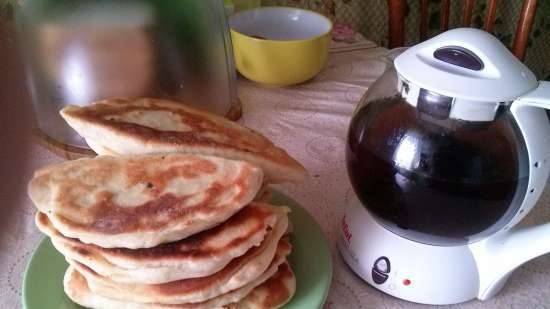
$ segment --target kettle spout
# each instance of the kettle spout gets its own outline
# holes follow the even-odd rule
[[[550,223],[540,225],[531,227],[519,228],[515,228],[508,231],[502,231],[488,238],[470,245],[469,246],[477,265],[480,283],[479,288],[478,299],[483,300],[489,299],[498,293],[502,288],[511,274],[513,270],[530,260],[547,253],[550,252]]]

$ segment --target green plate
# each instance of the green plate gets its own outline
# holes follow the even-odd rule
[[[320,227],[308,213],[299,204],[279,192],[273,192],[272,204],[289,206],[292,210],[290,217],[294,229],[292,236],[293,252],[288,259],[296,275],[297,283],[296,293],[291,301],[282,308],[287,309],[321,308],[325,301],[330,285],[332,274],[332,265],[331,256],[327,242]],[[44,239],[39,245],[30,260],[26,270],[23,282],[23,308],[28,309],[82,309],[83,307],[76,305],[64,294],[62,281],[67,264],[63,256],[54,249],[49,239]]]

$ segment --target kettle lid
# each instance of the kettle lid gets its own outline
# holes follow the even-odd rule
[[[412,84],[448,97],[459,98],[472,101],[493,102],[505,102],[513,100],[537,87],[538,82],[533,73],[510,52],[499,40],[487,32],[473,28],[457,28],[443,33],[435,37],[410,48],[397,57],[394,62],[396,70],[401,78]]]

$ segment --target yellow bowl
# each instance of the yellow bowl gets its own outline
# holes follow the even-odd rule
[[[317,13],[302,9],[283,7],[263,7],[236,13],[229,18],[235,61],[237,69],[240,73],[249,79],[260,83],[275,86],[285,86],[300,83],[311,79],[321,71],[326,62],[331,38],[332,23],[329,19]]]

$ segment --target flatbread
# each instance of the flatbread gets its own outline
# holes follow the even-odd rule
[[[258,202],[262,202],[267,203],[272,197],[272,193],[268,185],[264,183],[257,194],[257,195],[254,199],[254,201]]]
[[[71,161],[43,168],[36,172],[28,187],[30,197],[39,210],[47,215],[55,229],[65,236],[106,248],[149,248],[163,243],[176,241],[212,227],[226,220],[253,200],[261,186],[263,173],[260,169],[246,162],[207,156],[175,154],[113,157],[107,156]]]
[[[118,154],[112,150],[104,146],[98,144],[91,140],[87,139],[85,139],[86,142],[91,149],[99,155],[105,155],[116,156],[120,154]]]
[[[74,302],[82,306],[92,309],[213,309],[220,308],[238,302],[251,292],[256,287],[260,285],[271,277],[276,274],[281,264],[287,263],[284,257],[277,255],[265,272],[248,284],[238,289],[203,302],[195,303],[176,304],[140,303],[119,301],[96,294],[91,291],[85,278],[74,267],[70,266],[67,270],[64,277],[64,290],[68,297]]]
[[[195,109],[180,103],[156,99],[139,99],[135,100],[111,99],[93,103],[87,106],[68,106],[61,110],[61,115],[73,129],[79,133],[98,154],[118,154],[123,155],[153,153],[169,153],[178,152],[211,155],[250,162],[262,168],[265,174],[265,181],[270,183],[293,182],[301,182],[308,174],[302,165],[262,135],[254,131],[222,117]]]
[[[68,259],[69,263],[73,266],[86,278],[90,290],[96,294],[113,299],[132,302],[149,303],[175,304],[191,302],[202,302],[239,288],[251,282],[266,271],[277,252],[282,252],[288,244],[285,240],[280,240],[286,230],[288,220],[286,215],[266,237],[260,246],[252,248],[244,255],[233,260],[222,270],[209,276],[151,285],[143,284],[129,284],[117,283],[99,275],[80,263]]]
[[[294,295],[296,288],[296,278],[289,264],[288,263],[284,263],[279,266],[277,273],[263,283],[252,290],[244,299],[233,305],[228,306],[228,309],[275,309],[284,306]]]
[[[84,265],[100,275],[106,277],[115,282],[129,283],[155,284],[191,278],[209,276],[225,267],[231,260],[244,254],[251,248],[260,244],[270,229],[274,228],[276,223],[286,216],[289,208],[257,203],[251,203],[229,219],[214,228],[204,231],[182,240],[144,249],[104,248],[89,244],[85,244],[75,239],[65,237],[55,229],[45,214],[38,212],[36,218],[36,224],[42,232],[51,237],[55,246],[63,255]]]

